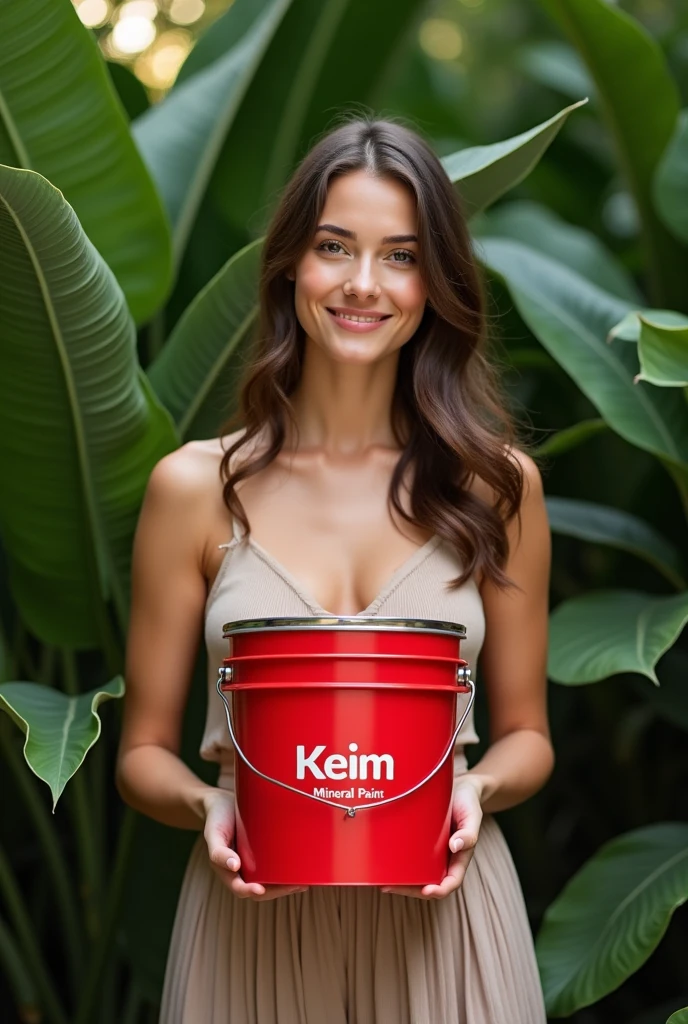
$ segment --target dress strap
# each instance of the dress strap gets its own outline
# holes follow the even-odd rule
[[[238,542],[242,540],[243,534],[243,529],[237,517],[233,517],[233,536],[235,541]]]

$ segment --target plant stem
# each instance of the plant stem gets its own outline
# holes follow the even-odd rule
[[[97,861],[99,865],[104,866],[107,861],[105,848],[107,834],[105,816],[107,804],[106,779],[106,756],[108,752],[107,735],[107,726],[104,720],[99,740],[90,751],[89,764],[90,773],[89,777],[90,787],[91,824],[93,837],[96,847]]]
[[[164,309],[160,309],[149,323],[146,332],[146,345],[148,364],[149,367],[161,352],[165,342],[165,337],[166,333]]]
[[[44,644],[41,650],[40,662],[38,669],[37,681],[45,685],[53,685],[54,672],[56,661],[56,649],[52,645]]]
[[[15,877],[3,849],[0,846],[0,891],[3,895],[10,916],[13,922],[26,964],[38,992],[47,1017],[54,1024],[68,1024],[67,1018],[54,989],[44,963],[31,921],[25,906]]]
[[[3,966],[13,992],[20,1020],[24,1022],[38,1022],[40,1018],[39,1000],[33,983],[14,938],[1,917],[0,919],[0,962]]]
[[[124,813],[103,919],[102,928],[91,959],[81,998],[73,1024],[91,1024],[99,992],[104,969],[107,963],[115,937],[118,918],[121,908],[123,894],[136,824],[136,813],[128,807]]]
[[[89,802],[83,766],[72,778],[70,785],[70,795],[74,818],[83,882],[83,895],[86,915],[87,931],[91,938],[97,938],[100,926],[100,903],[102,891],[102,878],[101,865],[98,860],[98,845],[95,838],[92,817],[89,810]],[[73,651],[63,648],[61,652],[65,691],[71,696],[78,696],[79,689],[75,655]]]
[[[1,618],[0,619],[0,651],[3,656],[3,662],[0,666],[0,682],[10,681],[16,679],[19,673],[16,664],[16,658],[15,653],[12,648]]]
[[[104,600],[98,600],[96,611],[101,638],[101,648],[105,661],[108,673],[110,677],[122,674],[124,669],[124,661],[123,646],[119,642],[109,616],[108,606]],[[123,636],[126,634],[126,623],[120,618],[118,623]]]
[[[674,481],[680,497],[687,522],[688,520],[688,466],[684,467],[680,467],[666,460],[662,460],[667,470]]]
[[[79,986],[79,973],[83,958],[83,937],[76,909],[77,903],[63,855],[47,810],[38,793],[38,788],[18,752],[8,729],[8,723],[3,720],[0,724],[0,746],[16,781],[42,847],[46,866],[52,878],[54,896],[63,921],[66,957],[69,967],[72,991],[75,996]]]

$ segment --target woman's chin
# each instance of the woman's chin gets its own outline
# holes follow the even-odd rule
[[[364,336],[346,338],[340,338],[324,340],[316,344],[322,354],[340,364],[361,365],[374,364],[387,357],[390,353]]]

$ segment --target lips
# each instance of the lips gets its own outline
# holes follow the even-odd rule
[[[385,321],[391,317],[391,314],[382,314],[371,311],[367,313],[364,311],[357,311],[348,315],[365,317],[366,316],[373,316],[380,317],[380,319],[370,320],[354,320],[348,319],[344,316],[338,316],[336,312],[345,312],[341,308],[333,307],[334,308],[326,307],[329,315],[334,323],[341,329],[355,333],[367,333],[380,328]]]
[[[386,314],[383,312],[376,310],[359,309],[350,307],[326,307],[331,314],[341,314],[347,317],[357,317],[381,319],[387,319],[393,314]]]

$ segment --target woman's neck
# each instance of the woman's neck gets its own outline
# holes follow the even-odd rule
[[[303,370],[299,384],[291,399],[299,431],[298,449],[319,449],[326,455],[355,457],[373,446],[398,447],[392,428],[391,412],[398,366],[398,351],[376,364],[336,363],[314,345],[306,343]],[[292,447],[289,441],[285,448]]]

